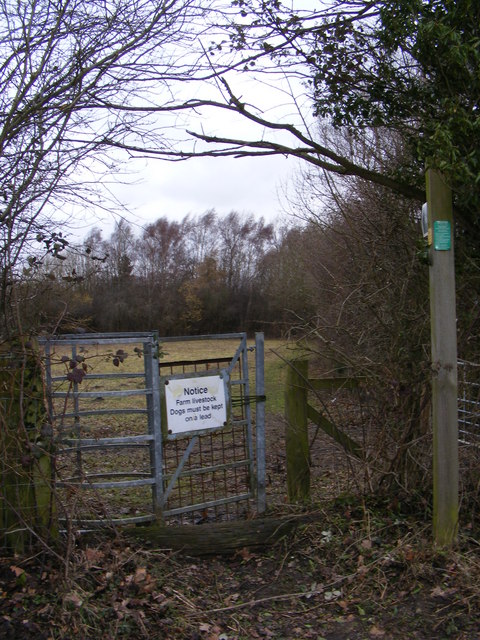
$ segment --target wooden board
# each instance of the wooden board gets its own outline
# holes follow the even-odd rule
[[[153,543],[156,547],[170,550],[181,551],[189,555],[224,555],[233,554],[244,548],[251,550],[260,549],[270,546],[283,537],[292,533],[301,522],[311,521],[311,516],[303,515],[278,518],[259,518],[248,520],[185,526],[166,526],[159,524],[129,528],[123,532],[128,536]]]

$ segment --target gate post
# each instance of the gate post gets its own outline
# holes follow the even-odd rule
[[[162,519],[163,515],[164,500],[163,489],[163,470],[162,466],[163,458],[163,452],[161,418],[160,387],[158,352],[158,338],[157,334],[153,334],[151,338],[144,343],[144,362],[146,377],[146,386],[151,388],[147,394],[147,405],[149,433],[154,436],[150,455],[151,465],[155,482],[153,490],[153,510],[157,519]]]
[[[0,449],[1,453],[0,468],[0,539],[7,547],[18,553],[24,553],[31,539],[31,532],[35,532],[46,541],[56,535],[52,466],[53,446],[44,399],[43,377],[38,354],[34,348],[28,349],[19,345],[8,345],[0,350]]]
[[[266,509],[266,479],[265,444],[265,394],[264,371],[264,333],[255,333],[255,368],[256,406],[256,460],[257,470],[257,507],[258,513],[264,513]]]
[[[285,393],[286,444],[287,488],[289,502],[304,503],[310,501],[310,458],[308,434],[307,399],[308,360],[295,360],[288,363]]]

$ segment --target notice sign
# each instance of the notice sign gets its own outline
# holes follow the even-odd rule
[[[219,375],[169,379],[165,381],[165,395],[168,432],[174,434],[189,431],[221,427],[225,425],[227,418],[227,414],[224,379]]]

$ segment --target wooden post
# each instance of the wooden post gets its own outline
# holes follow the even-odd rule
[[[433,458],[433,531],[435,543],[441,546],[451,545],[456,540],[458,521],[458,410],[457,387],[457,349],[454,258],[454,233],[451,190],[444,182],[440,174],[433,170],[428,170],[426,176],[428,217],[428,239],[430,247],[430,289],[432,377]]]
[[[53,496],[51,454],[51,435],[48,429],[46,410],[44,404],[43,382],[37,355],[33,351],[29,353],[15,345],[0,353],[0,528],[0,534],[6,546],[16,552],[21,553],[26,549],[32,531],[46,539],[56,533],[53,520]]]
[[[257,507],[258,513],[264,513],[266,509],[266,462],[265,439],[265,394],[264,371],[264,334],[259,332],[255,334],[255,383],[257,400],[256,407],[256,426],[255,430],[256,436],[256,457],[257,479]]]
[[[307,403],[308,360],[296,360],[290,362],[287,372],[285,395],[286,443],[287,489],[289,502],[295,503],[307,503],[310,499],[310,459],[308,433]]]

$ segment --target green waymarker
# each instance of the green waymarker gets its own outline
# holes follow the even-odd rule
[[[441,220],[439,221],[434,221],[434,249],[440,251],[445,251],[451,249],[451,226],[450,221]]]

